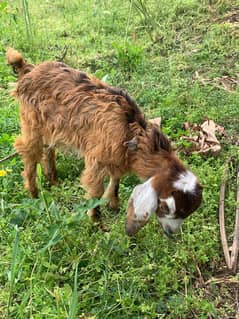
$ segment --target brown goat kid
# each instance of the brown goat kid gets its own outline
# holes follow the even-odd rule
[[[80,180],[87,191],[88,198],[100,198],[104,195],[108,199],[110,207],[115,209],[119,206],[118,191],[120,178],[131,171],[146,181],[135,187],[129,200],[127,212],[126,231],[127,235],[133,235],[147,222],[154,211],[168,236],[178,230],[184,219],[199,207],[202,199],[202,188],[198,182],[196,177],[191,171],[187,170],[172,150],[168,140],[157,128],[145,121],[144,117],[134,100],[123,90],[111,87],[95,78],[59,62],[45,62],[35,66],[27,63],[19,52],[13,49],[7,49],[7,62],[12,65],[19,78],[14,94],[20,102],[21,134],[16,140],[15,147],[25,163],[23,175],[26,188],[34,198],[38,193],[36,182],[36,169],[37,163],[41,163],[45,175],[53,185],[57,182],[54,147],[61,147],[76,150],[85,160],[85,169]],[[96,221],[100,215],[100,210],[98,206],[87,213]],[[107,175],[110,179],[108,187],[104,192],[104,179]]]

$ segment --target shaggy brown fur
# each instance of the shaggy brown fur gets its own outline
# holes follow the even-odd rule
[[[21,136],[16,139],[15,146],[17,152],[21,155],[24,162],[24,170],[23,175],[26,187],[35,198],[38,192],[36,184],[36,166],[39,161],[42,165],[43,171],[52,184],[56,183],[56,174],[54,148],[61,147],[76,150],[85,160],[85,169],[80,180],[87,191],[89,198],[95,197],[100,198],[104,192],[104,176],[110,177],[110,182],[105,194],[112,208],[118,208],[118,188],[120,177],[132,171],[145,180],[156,175],[155,188],[159,195],[165,191],[172,192],[172,182],[180,172],[185,170],[184,166],[174,154],[167,138],[153,126],[145,121],[144,116],[134,101],[125,91],[111,87],[95,78],[59,62],[45,62],[35,66],[29,64],[23,59],[22,55],[13,49],[7,49],[7,60],[14,68],[19,78],[14,94],[20,102]],[[98,208],[88,212],[95,219],[99,212]]]

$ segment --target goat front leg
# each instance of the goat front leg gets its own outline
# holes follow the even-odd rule
[[[53,185],[57,185],[57,174],[55,160],[55,151],[53,147],[49,147],[48,145],[43,145],[43,152],[41,160],[41,165],[45,176],[52,186]]]
[[[81,182],[83,186],[87,191],[87,197],[88,199],[95,198],[100,199],[102,196],[104,192],[104,174],[99,169],[96,165],[92,166],[86,164],[86,167],[83,173],[81,178]],[[91,209],[87,212],[88,216],[90,216],[94,223],[95,222],[99,222],[101,217],[100,207],[98,206],[92,209]]]
[[[41,157],[42,151],[41,143],[39,141],[38,143],[36,139],[27,140],[21,136],[16,139],[14,146],[17,151],[21,156],[24,163],[24,170],[22,174],[24,181],[24,185],[26,189],[30,192],[31,196],[35,198],[36,197],[38,196],[38,189],[36,183],[36,179],[37,175],[36,171],[37,161],[38,163]]]
[[[109,202],[109,207],[114,210],[118,210],[119,208],[119,196],[118,198],[119,185],[120,179],[115,177],[111,175],[110,178],[109,184],[108,185],[103,196],[103,198],[106,198]]]

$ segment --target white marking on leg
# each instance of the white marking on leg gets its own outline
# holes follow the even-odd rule
[[[186,192],[194,193],[197,183],[197,179],[195,175],[191,172],[189,171],[185,171],[179,175],[179,177],[173,184],[174,188],[181,191]]]

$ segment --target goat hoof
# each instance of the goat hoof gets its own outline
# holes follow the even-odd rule
[[[109,227],[101,223],[100,222],[99,227],[103,232],[109,232],[110,231]]]
[[[101,215],[99,209],[100,208],[93,208],[95,209],[91,209],[87,211],[87,215],[91,218],[94,223],[99,223],[101,219]]]
[[[51,180],[50,182],[50,186],[58,186],[59,184],[58,180]]]
[[[30,191],[31,197],[34,198],[38,198],[38,189],[37,188],[35,189]]]
[[[111,201],[108,203],[108,207],[112,210],[118,213],[120,210],[120,208],[119,201]]]
[[[59,184],[59,182],[58,181],[55,181],[51,182],[51,185],[54,186],[58,186]]]

